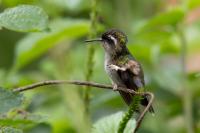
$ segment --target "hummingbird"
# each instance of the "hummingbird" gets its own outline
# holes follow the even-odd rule
[[[121,31],[117,29],[110,29],[102,34],[100,38],[96,39],[86,40],[86,42],[92,42],[96,41],[101,42],[105,52],[104,67],[106,72],[109,76],[112,82],[113,88],[116,91],[118,87],[126,88],[131,89],[135,91],[139,91],[139,89],[143,89],[145,85],[144,78],[143,70],[141,65],[133,56],[129,51],[126,45],[128,41],[127,36]],[[119,90],[119,92],[122,97],[128,106],[129,105],[130,105],[134,96],[134,94],[132,94],[122,91]],[[141,105],[146,106],[148,105],[148,98],[147,96],[143,96],[141,100]],[[154,113],[154,110],[152,106],[149,108],[149,112]]]

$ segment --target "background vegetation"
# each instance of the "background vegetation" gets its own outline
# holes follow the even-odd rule
[[[133,55],[142,63],[145,72],[146,88],[155,94],[155,99],[154,103],[155,113],[154,117],[148,114],[145,118],[139,131],[141,133],[196,133],[200,132],[200,51],[200,24],[199,20],[200,16],[200,0],[95,0],[0,0],[0,70],[0,101],[1,108],[0,127],[0,132],[51,133],[88,133],[93,124],[92,133],[110,133],[114,131],[122,115],[121,111],[126,111],[127,107],[122,100],[118,93],[112,91],[71,86],[50,86],[35,90],[24,92],[23,95],[12,93],[9,89],[39,81],[51,79],[84,80],[90,80],[102,83],[110,83],[108,76],[105,74],[103,66],[104,54],[100,45],[88,46],[83,41],[88,38],[97,37],[103,32],[110,28],[117,28],[127,33],[129,41],[128,46]],[[131,128],[131,122],[134,126],[134,120],[132,120],[125,132],[129,133]],[[13,8],[9,10],[5,9]]]

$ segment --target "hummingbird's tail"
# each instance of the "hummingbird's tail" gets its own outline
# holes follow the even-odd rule
[[[155,112],[152,105],[151,107],[150,105],[149,111],[150,113],[155,114]]]
[[[141,102],[141,103],[143,106],[147,106],[149,102],[148,98],[149,97],[145,96],[144,97]],[[155,113],[155,112],[152,105],[151,107],[150,105],[149,112],[153,114]]]
[[[135,96],[129,93],[127,93],[123,91],[119,91],[120,94],[128,106],[129,105],[130,105],[132,101],[132,97]],[[141,103],[143,106],[147,106],[149,102],[148,98],[147,97],[146,95],[141,101]],[[150,113],[154,114],[155,113],[153,107],[154,106],[150,106],[149,111]],[[136,110],[137,113],[139,110]]]
[[[129,93],[127,93],[123,91],[119,91],[119,92],[123,99],[126,103],[128,105],[130,105],[131,104],[133,95],[132,95]]]

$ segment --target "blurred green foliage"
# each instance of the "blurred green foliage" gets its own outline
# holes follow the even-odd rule
[[[118,129],[119,125],[119,120],[122,119],[123,115],[123,112],[119,112],[114,114],[113,114],[109,116],[103,118],[97,121],[94,125],[92,131],[92,133],[116,133]],[[136,121],[131,119],[128,123],[124,131],[124,133],[128,133],[132,132],[134,127],[136,123]]]
[[[92,89],[92,95],[90,105],[90,118],[84,113],[83,88],[74,86],[52,86],[26,92],[23,93],[24,97],[21,104],[22,95],[13,93],[5,88],[13,88],[39,81],[51,79],[73,79],[84,80],[85,75],[87,70],[86,66],[88,49],[84,42],[90,31],[90,20],[89,15],[91,11],[91,1],[85,0],[0,0],[0,47],[0,86],[5,89],[0,89],[0,103],[1,107],[0,124],[0,132],[51,133],[88,133],[88,125],[96,128],[91,129],[94,133],[99,132],[103,132],[103,128],[108,131],[117,125],[121,118],[121,113],[116,113],[127,110],[127,106],[123,102],[118,93],[106,90]],[[186,45],[186,57],[185,61],[186,71],[186,88],[191,94],[189,105],[191,112],[193,128],[196,133],[200,132],[200,83],[200,44],[200,27],[199,16],[200,4],[199,0],[154,0],[150,1],[142,0],[98,0],[97,8],[98,36],[107,29],[112,28],[117,28],[127,33],[129,41],[127,46],[131,52],[142,65],[144,69],[146,85],[147,89],[155,94],[154,109],[155,107],[155,118],[147,114],[139,131],[141,133],[183,133],[188,132],[186,128],[188,124],[184,111],[185,106],[184,101],[185,93],[182,80],[182,72],[181,55],[182,47],[180,35],[180,31],[185,35]],[[110,83],[108,76],[104,72],[103,64],[104,56],[103,51],[100,45],[95,45],[94,66],[94,73],[91,80],[102,83]]]
[[[14,8],[10,8],[6,10],[2,13],[0,15],[0,26],[3,27],[13,30],[17,31],[26,32],[37,31],[41,31],[47,29],[48,23],[48,17],[46,13],[40,8],[35,6],[25,5],[21,5]]]

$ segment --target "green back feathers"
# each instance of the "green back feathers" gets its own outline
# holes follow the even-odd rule
[[[117,38],[119,39],[117,40],[121,43],[119,44],[126,44],[127,42],[127,37],[123,32],[119,31],[117,32],[115,32],[116,39]]]
[[[130,55],[126,55],[124,56],[119,56],[116,60],[116,64],[119,64],[117,65],[122,66],[128,62],[129,58],[127,57]]]

